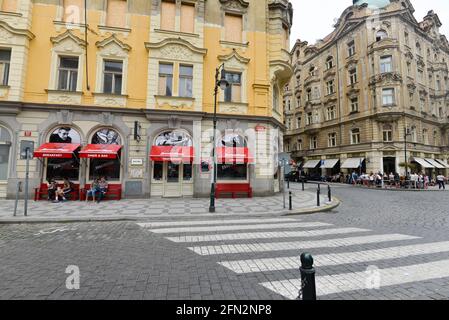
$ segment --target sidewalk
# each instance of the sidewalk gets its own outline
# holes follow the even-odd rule
[[[209,199],[195,199],[191,198],[177,199],[162,198],[114,201],[106,201],[99,204],[91,202],[87,203],[78,201],[61,203],[53,203],[46,201],[28,201],[28,216],[24,218],[24,200],[19,201],[17,216],[13,217],[15,200],[0,200],[0,223],[49,222],[101,221],[132,220],[141,220],[146,218],[178,216],[186,215],[190,217],[199,216],[273,215],[272,216],[307,214],[332,210],[340,204],[339,200],[335,198],[329,204],[326,194],[322,194],[320,198],[321,206],[317,208],[316,193],[309,191],[292,190],[293,194],[292,200],[293,210],[288,211],[288,192],[286,192],[286,209],[284,209],[282,194],[271,197],[264,197],[249,199],[244,198],[234,199],[216,199],[216,213],[209,214]]]

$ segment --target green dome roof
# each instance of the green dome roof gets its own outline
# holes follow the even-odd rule
[[[384,7],[390,4],[390,0],[353,0],[353,5],[357,5],[368,4],[368,7],[375,9],[379,9]]]

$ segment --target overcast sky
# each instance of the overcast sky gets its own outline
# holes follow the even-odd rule
[[[298,38],[304,41],[308,41],[309,44],[314,44],[316,40],[321,39],[333,31],[333,25],[348,6],[352,5],[352,0],[290,0],[294,8],[294,16],[293,27],[291,37],[292,47]],[[411,0],[415,10],[415,16],[418,21],[422,21],[422,18],[426,15],[429,10],[434,10],[438,15],[443,25],[439,31],[444,34],[449,38],[449,0]]]

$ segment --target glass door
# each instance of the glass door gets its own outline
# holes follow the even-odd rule
[[[180,177],[182,177],[182,166],[171,162],[165,162],[164,165],[164,197],[181,197],[182,194],[181,181]]]

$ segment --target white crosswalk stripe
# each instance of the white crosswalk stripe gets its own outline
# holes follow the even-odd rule
[[[338,228],[329,223],[315,222],[303,222],[298,219],[286,218],[211,219],[205,220],[169,221],[142,223],[138,225],[153,233],[162,235],[172,242],[184,244],[186,248],[202,256],[216,256],[227,255],[218,264],[238,274],[269,272],[277,281],[264,282],[259,284],[274,292],[289,299],[296,299],[301,283],[299,270],[300,262],[300,255],[286,256],[281,251],[296,250],[298,254],[310,249],[322,249],[331,248],[346,249],[342,252],[326,254],[314,254],[315,267],[321,267],[353,265],[360,263],[372,263],[390,260],[396,264],[396,259],[442,253],[449,253],[449,241],[430,243],[397,244],[396,242],[422,239],[415,236],[400,234],[367,234],[373,230],[357,228]],[[379,288],[442,278],[449,278],[449,260],[426,263],[403,266],[393,266],[377,270],[377,275],[380,280]],[[351,291],[364,290],[370,287],[371,275],[366,271],[360,271],[316,276],[317,295],[322,296]],[[292,280],[292,270],[296,270],[298,276]],[[253,254],[260,254],[271,258],[258,258]],[[365,248],[369,244],[376,245]],[[351,250],[355,245],[357,249]]]
[[[323,229],[306,231],[280,232],[265,232],[243,233],[220,234],[187,236],[186,235],[174,237],[167,237],[168,240],[175,242],[184,242],[188,243],[233,240],[267,239],[286,238],[312,237],[330,235],[336,235],[368,232],[371,230],[356,228],[335,228],[331,229]]]
[[[378,288],[409,283],[449,277],[449,260],[442,260],[428,263],[397,267],[395,268],[379,269],[378,279],[380,280]],[[321,296],[350,291],[372,288],[372,280],[366,271],[364,272],[357,272],[342,274],[316,277],[317,296]],[[285,297],[291,299],[295,299],[298,295],[298,289],[301,285],[301,279],[291,279],[293,280],[274,281],[272,282],[260,283],[265,287],[280,294]]]
[[[351,252],[335,254],[314,255],[314,265],[317,267],[342,265],[393,259],[430,254],[449,252],[449,241],[444,242],[430,243],[370,250],[358,252]],[[219,264],[239,274],[257,272],[278,271],[292,269],[298,269],[300,264],[300,256],[293,256],[291,257],[283,257],[263,259],[240,260],[232,261],[225,261],[219,262]]]
[[[332,248],[356,245],[365,244],[386,242],[395,241],[419,239],[419,237],[397,234],[387,234],[385,235],[380,235],[357,237],[333,239],[313,241],[305,241],[260,243],[250,244],[237,244],[227,245],[207,246],[189,247],[189,249],[201,255],[210,255],[243,253],[258,252],[273,251],[296,250],[301,250],[313,248]]]
[[[276,218],[262,219],[236,219],[232,220],[226,219],[219,219],[211,221],[212,220],[202,220],[180,221],[172,221],[143,223],[138,223],[138,225],[144,228],[152,228],[167,227],[184,226],[215,225],[219,225],[228,224],[226,225],[235,224],[262,223],[260,222],[267,223],[285,222],[289,221],[296,222],[300,221],[299,219],[287,218]]]
[[[228,225],[220,226],[215,226],[215,225],[200,227],[191,227],[169,228],[151,229],[151,233],[152,232],[160,234],[175,233],[183,233],[206,232],[231,231],[246,230],[282,229],[301,228],[326,227],[330,226],[329,224],[317,222],[304,222],[300,223],[290,222],[291,223],[272,224],[274,223],[264,224],[266,223],[260,224],[238,225],[226,226]]]

